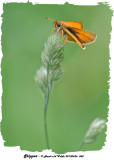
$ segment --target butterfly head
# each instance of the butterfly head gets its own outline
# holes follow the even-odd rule
[[[61,25],[60,21],[54,21],[53,24],[54,26],[59,28],[62,27],[62,23]]]

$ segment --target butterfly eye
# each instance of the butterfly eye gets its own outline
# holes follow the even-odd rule
[[[59,27],[62,25],[59,23],[56,25]]]

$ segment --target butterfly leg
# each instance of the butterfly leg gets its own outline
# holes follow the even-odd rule
[[[62,29],[61,32],[61,42],[62,44],[63,34],[64,36],[64,31]]]
[[[51,35],[55,29],[56,28],[53,28],[50,34]]]
[[[64,51],[64,47],[67,40],[67,36],[64,40],[63,49]]]
[[[61,27],[60,29],[60,26],[56,32],[56,34],[60,31]]]

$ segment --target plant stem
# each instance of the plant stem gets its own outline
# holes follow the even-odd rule
[[[44,99],[44,122],[45,136],[47,149],[49,149],[49,142],[48,137],[47,124],[47,117],[46,119],[47,115],[47,109],[49,98],[50,93],[49,88],[49,68],[47,68],[47,91],[45,92]]]
[[[63,60],[64,56],[62,48],[64,47],[62,46],[60,36],[57,35],[59,34],[52,34],[48,39],[46,44],[45,42],[44,51],[43,51],[41,56],[42,60],[42,64],[43,63],[39,70],[38,69],[37,73],[35,77],[35,80],[38,84],[44,97],[44,128],[46,144],[46,148],[48,149],[50,148],[49,145],[48,128],[47,125],[47,110],[48,106],[49,98],[51,91],[52,87],[55,83],[55,82],[59,80],[63,73],[62,67],[61,64]]]
[[[46,97],[45,95],[44,106],[44,122],[45,136],[47,149],[49,149],[49,142],[48,137],[47,124],[47,118],[46,120],[47,110],[48,103],[49,97],[49,93]]]
[[[76,151],[80,151],[80,150],[84,143],[84,138],[78,147]]]

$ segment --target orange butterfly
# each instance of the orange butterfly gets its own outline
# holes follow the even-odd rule
[[[95,36],[97,35],[93,33],[85,30],[83,30],[83,24],[80,22],[67,22],[59,21],[55,21],[47,17],[46,18],[55,22],[53,22],[54,28],[52,31],[52,33],[55,29],[56,33],[60,33],[62,38],[64,39],[64,46],[66,41],[73,42],[77,42],[83,50],[84,49],[85,49],[84,43],[85,44],[94,42],[97,36]]]

